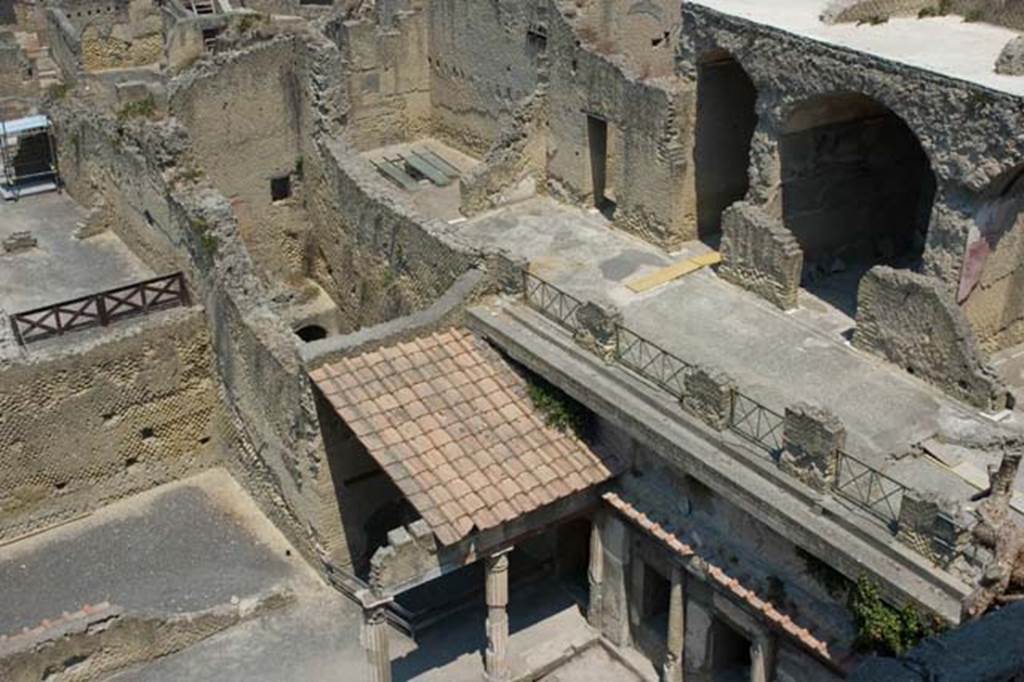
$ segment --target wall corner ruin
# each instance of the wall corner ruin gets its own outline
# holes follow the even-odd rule
[[[803,264],[803,254],[795,237],[781,222],[757,206],[741,201],[732,205],[723,213],[721,250],[723,261],[719,274],[726,280],[755,293],[784,310],[796,308]]]

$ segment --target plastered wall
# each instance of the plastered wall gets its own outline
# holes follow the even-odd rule
[[[202,309],[176,309],[105,330],[60,340],[59,344],[39,342],[11,364],[0,367],[0,540],[89,511],[113,500],[177,478],[215,463],[220,449],[215,424],[219,407],[209,335]]]

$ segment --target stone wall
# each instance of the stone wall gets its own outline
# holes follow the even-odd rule
[[[222,447],[216,423],[221,417],[210,336],[201,309],[177,309],[95,332],[86,332],[54,342],[37,342],[18,358],[0,366],[0,498],[0,541],[85,513],[114,500],[178,478],[215,462]]]
[[[306,200],[311,219],[308,272],[337,303],[343,322],[343,332],[395,318],[425,307],[446,291],[458,277],[472,266],[474,259],[454,248],[441,237],[446,227],[435,220],[426,220],[409,209],[396,191],[382,179],[375,169],[341,139],[322,143],[319,156],[308,157]]]
[[[188,133],[172,123],[131,122],[119,124],[96,111],[67,103],[51,112],[59,131],[63,174],[70,194],[86,202],[97,185],[106,187],[105,203],[129,215],[117,223],[122,231],[137,233],[134,242],[160,244],[157,258],[170,258],[189,274],[195,299],[205,305],[216,370],[216,387],[225,407],[224,417],[217,426],[231,443],[226,463],[268,515],[310,561],[328,571],[349,561],[330,475],[326,466],[310,383],[298,353],[298,339],[267,304],[269,296],[244,246],[236,220],[226,199],[190,170]]]
[[[915,376],[934,384],[963,401],[985,410],[997,411],[1007,407],[1008,394],[1005,387],[986,363],[968,323],[948,292],[938,280],[924,275],[877,265],[862,278],[858,295],[859,300],[854,341],[856,347],[889,360]]]
[[[170,94],[170,112],[188,129],[192,155],[198,166],[231,203],[249,254],[269,281],[288,282],[300,279],[307,218],[301,204],[299,168],[302,107],[295,45],[292,39],[284,38],[255,45],[220,57],[215,63],[199,65],[174,81]],[[284,200],[272,201],[271,180],[287,177],[293,196]]]
[[[761,209],[745,202],[738,202],[724,212],[722,220],[723,232],[721,246],[723,261],[719,274],[725,279],[756,293],[784,310],[796,307],[803,261],[803,254],[794,236],[780,222]]]
[[[673,74],[675,51],[680,24],[679,5],[678,0],[593,0],[585,3],[580,3],[580,31],[583,36],[596,44],[605,53],[622,54],[634,70],[645,78],[667,76]]]
[[[346,137],[357,148],[363,150],[416,139],[429,130],[431,113],[430,77],[429,70],[431,61],[427,33],[427,20],[422,9],[397,14],[388,12],[388,4],[380,3],[376,13],[357,19],[334,18],[326,24],[325,33],[335,42],[345,62],[341,72],[333,75],[345,80],[349,101],[346,113],[347,123]]]
[[[1024,342],[1024,228],[1024,185],[1016,172],[1005,188],[1002,183],[993,188],[992,196],[979,209],[975,219],[977,228],[971,231],[957,297],[983,348],[991,352]]]
[[[433,0],[427,4],[429,40],[430,94],[433,133],[447,143],[475,156],[483,155],[497,140],[510,121],[518,103],[533,94],[538,82],[538,62],[542,54],[541,41],[529,34],[529,29],[543,19],[547,9],[546,3],[535,0],[496,0],[489,2],[474,0]]]
[[[759,119],[752,146],[748,200],[764,207],[769,213],[782,217],[780,140],[791,113],[813,99],[837,93],[862,93],[900,118],[920,142],[934,172],[938,186],[923,254],[924,270],[953,289],[959,280],[966,244],[981,193],[995,180],[1015,168],[1024,153],[1024,142],[1001,131],[1024,126],[1024,116],[1016,97],[868,55],[813,41],[688,2],[682,7],[684,26],[681,41],[679,71],[692,74],[701,55],[721,49],[735,57],[753,81],[758,93],[757,111]]]
[[[606,121],[608,134],[606,169],[608,179],[606,197],[615,202],[614,226],[669,249],[697,236],[697,225],[692,162],[692,134],[695,111],[695,84],[679,79],[643,79],[620,56],[601,54],[600,45],[583,42],[568,2],[552,2],[547,43],[550,85],[548,89],[548,189],[559,198],[587,206],[598,204],[602,197],[595,197],[595,168],[602,165],[593,144],[590,120]]]

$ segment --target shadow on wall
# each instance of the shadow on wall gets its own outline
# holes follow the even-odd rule
[[[936,178],[917,137],[900,117],[877,101],[859,93],[838,93],[805,100],[790,111],[780,142],[780,152],[784,224],[795,236],[804,254],[803,286],[811,290],[819,288],[847,314],[854,316],[859,276],[875,265],[883,264],[898,268],[917,268],[923,253],[936,189]]]
[[[694,153],[695,161],[698,238],[717,242],[721,229],[722,212],[733,203],[744,198],[749,187],[749,158],[751,141],[757,121],[755,106],[758,91],[740,64],[728,52],[717,50],[706,54],[698,63],[696,127]]]

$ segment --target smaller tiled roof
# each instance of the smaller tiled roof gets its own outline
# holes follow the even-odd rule
[[[756,612],[761,613],[766,620],[775,625],[804,646],[826,660],[834,661],[828,643],[817,638],[808,629],[798,625],[787,615],[782,613],[770,602],[759,598],[754,591],[746,588],[736,579],[729,576],[719,567],[702,558],[709,578],[745,602]],[[649,518],[649,516],[615,492],[606,492],[602,497],[609,505],[681,557],[689,558],[697,554],[693,547],[679,540],[675,533],[671,532]]]
[[[476,530],[488,529],[604,481],[620,471],[620,461],[603,459],[577,438],[548,426],[529,399],[527,382],[500,355],[481,340],[464,330],[448,330],[344,359],[311,372],[311,377],[334,408],[444,544],[453,544]]]

